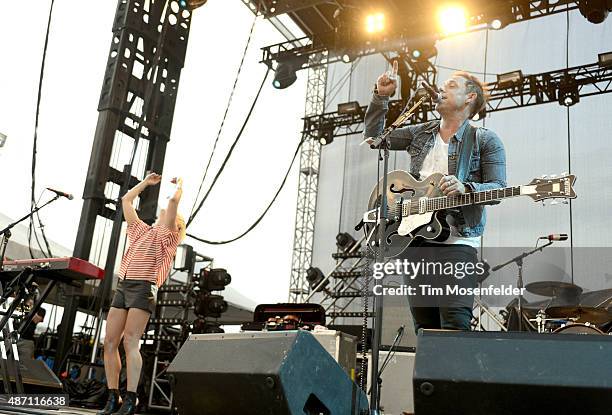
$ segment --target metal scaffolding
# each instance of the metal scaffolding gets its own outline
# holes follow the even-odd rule
[[[291,276],[289,290],[289,302],[303,302],[309,291],[309,286],[306,277],[306,270],[311,266],[315,221],[321,144],[318,139],[318,135],[313,135],[305,130],[302,135],[303,142],[300,157],[300,166],[295,226]],[[326,52],[310,56],[310,68],[308,74],[305,108],[305,117],[323,113],[325,104],[327,73],[327,65],[316,65],[326,58]]]

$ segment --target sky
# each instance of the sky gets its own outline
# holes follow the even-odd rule
[[[97,107],[112,34],[111,30],[117,1],[88,2],[87,7],[75,0],[56,0],[52,18],[40,107],[36,180],[37,198],[47,186],[75,194],[75,200],[61,199],[40,212],[48,238],[73,249],[81,210],[83,189],[98,115]],[[192,205],[217,133],[254,16],[240,0],[212,0],[193,13],[185,66],[181,75],[171,137],[167,150],[161,194],[167,193],[171,176],[184,177],[184,194],[180,210],[187,216]],[[257,218],[273,197],[287,169],[300,138],[307,72],[301,71],[295,84],[284,90],[275,90],[268,79],[249,123],[224,172],[189,232],[210,240],[230,239],[241,233]],[[0,56],[5,57],[0,65],[0,132],[8,136],[5,146],[0,149],[0,212],[12,218],[20,217],[30,210],[31,163],[38,82],[50,1],[40,1],[21,18],[15,18],[14,4],[5,0],[0,2]],[[197,252],[215,259],[215,266],[226,268],[232,276],[232,287],[255,303],[284,302],[288,295],[298,178],[296,163],[284,189],[265,219],[246,237],[229,245],[209,246],[187,239]],[[266,66],[260,62],[262,47],[285,40],[269,22],[258,18],[233,100],[204,189],[208,187],[243,121],[266,71]],[[40,200],[44,201],[54,196],[46,191]]]

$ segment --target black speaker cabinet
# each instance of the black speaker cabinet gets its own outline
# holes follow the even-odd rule
[[[181,415],[196,414],[233,415],[241,414],[278,415],[354,415],[367,414],[368,402],[365,394],[347,375],[333,358],[309,332],[301,331],[252,333],[192,335],[182,347],[168,369],[173,385],[174,401]]]
[[[612,335],[598,335],[434,331],[425,330],[419,333],[413,381],[416,415],[512,415],[535,414],[568,415],[612,415]]]

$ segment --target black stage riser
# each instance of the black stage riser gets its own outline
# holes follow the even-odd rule
[[[223,335],[219,334],[194,335],[184,344],[168,369],[173,382],[174,399],[181,415],[195,414],[234,415],[243,413],[267,415],[299,415],[310,414],[343,415],[360,414],[358,408],[367,412],[368,403],[365,395],[314,337],[309,332],[288,332],[284,333],[247,333]]]
[[[471,333],[440,331],[425,331],[419,335],[413,383],[416,415],[506,415],[529,414],[573,415],[579,414],[598,415],[608,415],[612,413],[612,336],[600,335],[547,334],[527,333]]]

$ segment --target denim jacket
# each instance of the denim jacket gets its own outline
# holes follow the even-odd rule
[[[504,147],[500,139],[493,131],[479,127],[476,132],[476,139],[473,148],[468,172],[457,171],[457,162],[461,149],[463,134],[469,122],[467,119],[450,140],[449,145],[448,175],[454,175],[463,181],[468,191],[480,191],[506,187],[506,161]],[[398,128],[390,134],[390,149],[407,151],[411,157],[410,173],[418,179],[424,159],[434,145],[440,122],[438,120],[400,128]],[[466,237],[482,236],[486,220],[486,214],[483,204],[464,206],[453,212],[449,212],[452,218],[451,223],[456,227],[460,235]],[[388,109],[388,97],[382,97],[374,94],[365,115],[364,137],[375,137],[383,131],[385,122],[385,116]],[[494,201],[486,204],[495,204],[500,202]]]

